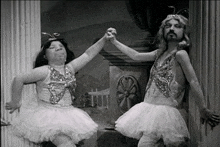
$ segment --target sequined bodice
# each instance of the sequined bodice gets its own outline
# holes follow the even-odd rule
[[[158,57],[156,60],[153,66],[152,67],[150,76],[146,89],[145,102],[148,102],[158,104],[162,104],[176,106],[180,103],[183,97],[184,93],[184,86],[183,86],[179,84],[175,81],[176,76],[176,72],[175,67],[177,63],[175,56],[175,53],[173,53],[173,54],[166,58],[162,64],[160,66],[158,63]]]
[[[65,67],[65,72],[63,76],[59,71],[58,71],[51,67],[49,67],[51,71],[50,75],[50,79],[51,81],[48,85],[48,89],[50,92],[51,93],[50,98],[50,103],[55,104],[59,102],[62,98],[64,95],[66,90],[70,90],[69,91],[72,97],[74,94],[74,93],[76,85],[76,80],[74,76],[71,73],[67,67]]]
[[[63,105],[71,104],[72,100],[73,98],[74,100],[74,94],[76,86],[76,81],[75,77],[68,68],[68,67],[65,66],[65,70],[64,74],[62,74],[51,66],[49,66],[49,71],[50,71],[48,76],[43,82],[38,85],[38,90],[39,98],[44,101],[49,102],[52,104],[57,104],[59,103]]]

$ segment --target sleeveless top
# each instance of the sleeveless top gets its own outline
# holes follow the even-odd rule
[[[180,85],[176,80],[175,82],[176,76],[176,67],[179,66],[177,61],[176,58],[176,52],[175,52],[165,59],[161,65],[159,65],[158,60],[159,57],[158,54],[154,64],[151,69],[148,83],[146,87],[146,94],[144,100],[144,102],[153,103],[151,104],[167,105],[175,107],[177,107],[181,104],[185,91],[185,85]]]
[[[48,75],[44,81],[40,82],[37,83],[37,87],[36,85],[39,100],[55,105],[68,106],[72,104],[72,100],[74,99],[74,95],[76,86],[76,79],[74,75],[74,74],[71,73],[70,68],[69,70],[67,66],[63,67],[65,68],[65,72],[64,75],[62,74],[51,66],[48,66],[49,71]]]

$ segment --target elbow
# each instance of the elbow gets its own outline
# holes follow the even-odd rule
[[[189,83],[191,86],[195,85],[199,82],[195,80],[194,80],[190,80]]]
[[[17,76],[13,78],[13,82],[16,83],[20,83],[24,84],[24,78],[21,76]]]
[[[18,82],[16,81],[21,81],[21,77],[19,76],[15,76],[13,79],[13,81]]]

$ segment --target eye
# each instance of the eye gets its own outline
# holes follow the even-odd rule
[[[170,28],[171,26],[171,24],[165,24],[164,28],[165,27],[166,28]]]
[[[54,48],[56,47],[52,46],[47,49],[56,49]]]
[[[176,24],[175,27],[178,28],[182,28],[182,25],[178,24]]]

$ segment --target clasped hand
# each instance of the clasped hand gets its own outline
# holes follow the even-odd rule
[[[115,28],[108,28],[106,32],[106,39],[111,41],[112,43],[116,38],[116,36],[114,36],[118,33],[117,32]]]

